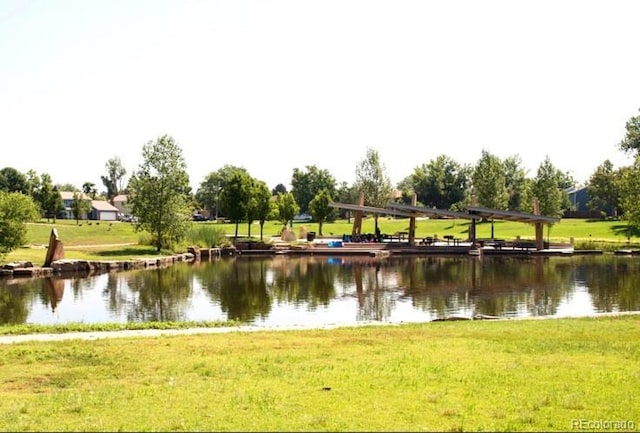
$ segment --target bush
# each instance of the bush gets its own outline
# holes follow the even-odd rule
[[[187,235],[187,238],[191,245],[203,248],[221,247],[229,245],[229,242],[226,236],[223,228],[216,227],[215,225],[205,224],[196,224],[191,227]]]

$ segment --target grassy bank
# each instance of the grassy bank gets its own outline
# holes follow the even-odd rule
[[[235,235],[235,225],[206,222],[193,223],[193,229],[188,239],[181,245],[176,246],[175,251],[163,251],[159,253],[148,243],[148,235],[136,231],[131,223],[86,222],[78,223],[68,220],[57,220],[55,224],[45,221],[28,225],[27,244],[6,256],[2,263],[25,260],[40,264],[44,261],[51,231],[55,228],[64,245],[66,258],[93,260],[123,260],[135,257],[154,257],[184,251],[189,244],[197,244],[199,239],[206,239],[206,231],[220,231],[229,236]],[[564,219],[553,226],[544,230],[544,239],[553,242],[574,242],[575,248],[611,251],[621,248],[640,248],[640,238],[637,233],[629,231],[625,223],[618,221],[596,221],[580,219]],[[534,225],[509,221],[497,221],[493,223],[487,222],[477,224],[477,238],[495,237],[510,240],[518,237],[531,240],[535,238]],[[438,235],[441,239],[447,234],[464,239],[468,238],[469,222],[465,220],[439,219],[432,220],[423,219],[416,222],[416,238]],[[409,230],[409,219],[379,218],[379,226],[382,233],[391,234]],[[340,237],[344,234],[351,234],[352,221],[340,220],[332,223],[324,223],[322,234],[326,237]],[[280,222],[271,221],[264,224],[263,237],[268,240],[281,232],[282,226]],[[260,238],[260,228],[258,224],[252,224],[250,232],[247,224],[239,224],[238,236]],[[319,236],[318,223],[294,223],[293,229],[298,235],[305,231],[314,231]],[[373,233],[375,225],[373,218],[364,218],[362,233]]]
[[[640,423],[640,409],[635,400],[640,383],[640,315],[602,318],[446,322],[321,330],[264,332],[130,338],[82,341],[1,344],[2,382],[0,405],[0,430],[7,431],[574,431],[577,422],[590,423],[589,431],[600,430],[596,422],[625,422],[635,430]]]

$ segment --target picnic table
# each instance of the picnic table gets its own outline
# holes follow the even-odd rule
[[[421,245],[433,245],[434,243],[435,242],[433,237],[424,237],[420,242]]]
[[[390,235],[383,235],[383,238],[388,240],[392,242],[395,240],[399,242],[405,241],[406,240],[408,236],[408,232],[395,232],[394,234]]]
[[[459,245],[460,239],[458,238],[456,238],[452,235],[444,235],[443,238],[447,240],[447,244],[453,243],[453,245]]]

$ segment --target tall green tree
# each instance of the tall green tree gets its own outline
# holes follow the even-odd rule
[[[37,194],[40,189],[41,185],[41,179],[35,170],[31,169],[26,173],[27,183],[27,194],[32,197],[38,205]]]
[[[637,154],[632,165],[621,170],[620,187],[620,203],[622,210],[624,219],[633,227],[637,229],[640,228],[640,202],[638,199],[638,194],[640,191],[640,154]]]
[[[223,190],[220,195],[221,207],[225,208],[225,216],[235,224],[235,237],[238,238],[238,226],[240,222],[246,219],[253,186],[253,179],[245,171],[237,170],[231,174],[231,178],[227,180]]]
[[[338,187],[337,192],[337,201],[343,203],[355,203],[358,197],[358,193],[355,189],[355,185],[350,185],[343,181]],[[346,209],[337,209],[339,217],[347,218],[350,223],[351,211]]]
[[[51,176],[47,173],[42,173],[40,180],[40,187],[35,193],[36,201],[45,217],[49,220],[51,217],[55,223],[57,216],[57,214],[64,208],[62,198],[57,188],[53,184]]]
[[[621,172],[614,169],[612,162],[607,159],[599,166],[596,169],[589,179],[587,189],[590,199],[587,205],[590,209],[603,209],[613,217],[617,217],[620,195],[620,182]]]
[[[239,173],[245,176],[250,176],[248,172],[245,168],[227,164],[216,171],[209,173],[201,183],[195,195],[195,199],[201,207],[210,211],[213,216],[217,219],[219,215],[228,216],[229,213],[221,199],[222,193],[225,187],[230,181],[234,174]]]
[[[369,206],[381,208],[385,207],[393,199],[393,188],[390,179],[386,173],[386,169],[377,150],[371,148],[367,148],[365,157],[356,164],[356,191],[364,193],[364,204]],[[374,214],[375,231],[378,232],[378,221],[379,213]]]
[[[5,255],[13,250],[25,244],[27,231],[26,222],[33,221],[38,218],[38,210],[37,206],[31,197],[20,192],[10,192],[0,191],[0,259],[4,259]]]
[[[95,200],[95,198],[97,194],[97,190],[94,183],[90,182],[85,182],[82,187],[82,191],[88,196]]]
[[[505,174],[505,184],[508,197],[507,202],[508,210],[515,211],[522,211],[526,205],[523,200],[526,198],[525,195],[526,173],[521,158],[517,155],[508,157],[503,161],[503,165]]]
[[[199,206],[204,209],[209,211],[210,215],[217,221],[219,214],[219,196],[224,184],[224,179],[217,172],[212,172],[207,175],[200,185],[195,194],[195,198]]]
[[[106,193],[108,201],[112,201],[112,198],[124,191],[124,180],[127,172],[118,156],[115,156],[107,161],[105,165],[107,172],[106,176],[101,176],[101,179],[104,185],[107,189]]]
[[[310,202],[322,189],[326,189],[330,195],[334,196],[336,191],[336,183],[335,179],[327,169],[320,169],[314,165],[307,165],[304,171],[294,167],[291,183],[291,192],[300,208],[300,212],[304,213],[308,212]]]
[[[273,188],[272,193],[273,196],[277,196],[278,193],[286,193],[287,191],[287,189],[285,185],[281,183],[279,183]]]
[[[184,239],[191,225],[191,201],[188,175],[186,169],[186,164],[180,147],[170,135],[163,135],[155,141],[150,141],[143,146],[142,155],[143,161],[129,183],[130,188],[128,202],[132,209],[132,213],[138,218],[135,229],[149,232],[152,236],[155,247],[159,252],[163,248],[169,248]]]
[[[625,136],[618,144],[621,150],[628,153],[632,151],[635,155],[640,154],[640,115],[631,117],[627,122],[625,126],[626,132]]]
[[[478,205],[490,208],[502,210],[507,210],[509,195],[506,184],[505,169],[503,162],[496,156],[486,150],[482,150],[481,156],[473,170],[472,179],[472,190],[478,201]]]
[[[309,204],[309,211],[314,220],[318,223],[318,232],[321,237],[323,234],[323,224],[333,213],[334,209],[328,204],[333,201],[328,189],[323,189],[316,194]]]
[[[7,192],[19,192],[27,195],[29,191],[27,177],[16,169],[12,167],[5,167],[0,170],[0,190]]]
[[[537,174],[534,180],[533,193],[539,202],[541,215],[552,217],[561,217],[564,209],[566,208],[568,202],[567,193],[559,186],[563,180],[560,175],[561,173],[552,164],[547,155],[544,160],[540,165],[537,171]]]
[[[294,216],[300,212],[300,208],[291,192],[285,193],[279,193],[276,197],[276,203],[280,220],[283,224],[283,228],[286,228],[287,223],[292,222]]]
[[[468,177],[469,173],[458,163],[446,155],[440,155],[435,159],[426,164],[423,164],[415,168],[410,178],[410,182],[416,195],[417,201],[428,207],[435,207],[441,209],[449,209],[455,204],[463,201],[466,194],[467,185],[469,181]]]
[[[263,233],[264,223],[274,214],[274,203],[272,199],[272,195],[264,181],[257,181],[254,189],[255,209],[255,216],[260,225],[260,239],[263,240]]]
[[[74,192],[71,207],[77,224],[79,224],[79,220],[87,214],[91,209],[91,202],[80,192]]]

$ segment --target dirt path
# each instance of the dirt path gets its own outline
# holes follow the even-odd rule
[[[35,341],[59,341],[79,339],[86,340],[94,340],[106,338],[122,338],[145,337],[172,336],[202,334],[215,334],[237,332],[278,331],[308,330],[315,329],[334,329],[343,326],[374,326],[378,325],[385,326],[393,325],[392,323],[378,322],[361,322],[363,323],[344,325],[339,324],[317,325],[300,325],[286,326],[264,327],[247,325],[226,327],[202,328],[172,329],[154,329],[110,331],[72,332],[67,333],[14,335],[0,336],[0,344],[8,344]]]
[[[64,248],[68,250],[77,249],[98,248],[119,247],[126,246],[137,245],[137,243],[118,243],[114,244],[102,244],[80,245],[65,245]]]

